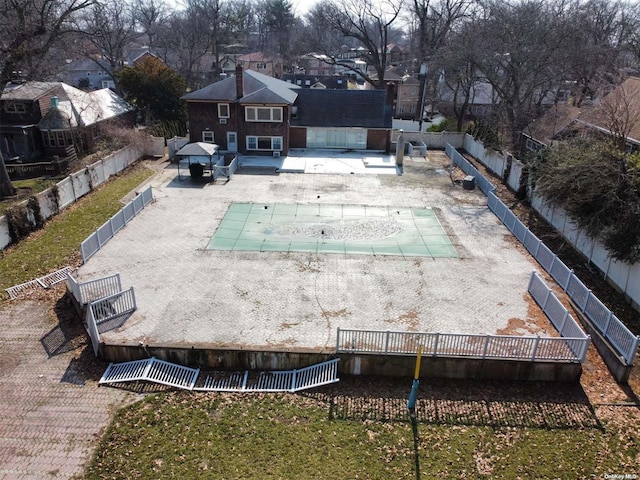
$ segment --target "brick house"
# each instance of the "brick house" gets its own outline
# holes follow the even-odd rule
[[[129,118],[133,108],[108,88],[90,92],[84,92],[62,82],[44,82],[30,81],[6,85],[0,100],[0,147],[5,158],[9,160],[29,161],[44,156],[65,156],[68,147],[73,146],[86,151],[91,149],[105,124],[116,119]]]
[[[341,148],[389,150],[391,130],[391,105],[387,103],[386,91],[362,91],[315,89],[302,89],[297,85],[276,79],[238,66],[235,75],[181,97],[187,102],[190,141],[216,143],[223,150],[255,155],[287,154],[290,148]]]

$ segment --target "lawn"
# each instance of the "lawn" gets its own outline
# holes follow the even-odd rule
[[[18,199],[6,200],[0,201],[0,217],[4,214],[5,210],[26,200],[30,196],[39,193],[56,184],[60,180],[45,178],[37,178],[33,179],[17,180],[12,181],[13,186],[18,189],[19,195]]]
[[[404,409],[405,399],[400,397],[379,403],[380,399],[354,396],[352,391],[345,398],[338,383],[330,395],[259,394],[255,395],[174,392],[156,393],[119,411],[103,438],[86,472],[86,479],[165,478],[196,479],[204,478],[221,479],[413,479],[417,478],[412,427]],[[605,478],[606,474],[639,474],[640,437],[635,426],[639,418],[637,409],[625,410],[633,416],[630,425],[616,423],[615,416],[601,424],[592,410],[585,405],[542,403],[540,407],[512,404],[508,415],[501,420],[469,421],[468,412],[484,402],[473,399],[453,402],[445,398],[432,399],[422,398],[417,408],[430,411],[418,416],[418,467],[422,479],[486,478],[491,479],[567,479]],[[528,413],[538,417],[545,411],[557,422],[558,428],[526,426]],[[459,415],[436,416],[439,409],[449,410],[454,402]]]
[[[47,222],[44,228],[34,233],[16,245],[8,248],[0,253],[0,291],[17,284],[25,282],[67,265],[73,265],[79,262],[79,246],[82,241],[109,218],[124,206],[120,200],[153,173],[150,169],[140,165],[127,170],[123,173],[95,190]]]

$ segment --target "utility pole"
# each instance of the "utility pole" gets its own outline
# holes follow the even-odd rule
[[[422,63],[420,69],[419,75],[418,75],[420,82],[420,89],[417,109],[416,113],[415,120],[419,121],[419,131],[422,132],[422,128],[424,113],[424,109],[426,93],[426,86],[427,72],[428,68],[426,63]]]

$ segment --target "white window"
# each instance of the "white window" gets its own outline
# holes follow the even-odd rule
[[[115,87],[115,83],[111,80],[102,80],[101,83],[101,87],[104,88],[109,88],[114,89]]]
[[[275,150],[280,151],[282,150],[282,137],[269,137],[247,136],[246,139],[247,146],[247,150],[254,150],[271,151]]]
[[[203,131],[202,134],[202,141],[206,143],[214,143],[214,132],[212,131]]]
[[[309,80],[305,80],[305,84],[306,86],[310,86],[311,85],[311,81]]]
[[[225,104],[221,103],[219,104],[218,105],[218,117],[221,118],[229,118],[230,114],[229,113],[229,104]]]
[[[246,113],[245,117],[247,122],[282,122],[282,107],[246,107],[245,111]]]

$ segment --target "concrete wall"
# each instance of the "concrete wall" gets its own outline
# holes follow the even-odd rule
[[[57,195],[48,189],[36,195],[40,206],[42,216],[47,219],[56,214],[61,210],[70,205],[99,185],[108,180],[110,176],[117,174],[133,163],[145,153],[140,146],[131,145],[111,154],[103,159],[78,172],[73,173],[56,184]],[[11,240],[6,219],[3,215],[0,219],[0,251],[8,246]],[[57,197],[57,206],[53,200],[53,197]],[[27,201],[21,204],[26,205]]]
[[[302,368],[328,360],[336,357],[332,353],[312,352],[293,352],[205,349],[183,349],[171,347],[145,347],[138,345],[127,346],[102,344],[100,348],[101,356],[111,362],[122,362],[152,357],[192,367],[250,370],[285,370]],[[491,379],[515,381],[532,381],[575,382],[579,380],[582,371],[580,363],[515,361],[505,360],[487,360],[468,358],[422,357],[421,377],[468,379]],[[412,377],[414,372],[416,356],[386,355],[340,354],[339,374],[355,375],[390,376]]]

